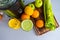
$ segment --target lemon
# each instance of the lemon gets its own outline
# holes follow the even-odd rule
[[[9,20],[8,24],[10,28],[15,29],[16,30],[20,28],[20,21],[18,19],[14,18],[10,20]]]
[[[24,31],[30,31],[33,27],[33,22],[30,20],[24,20],[23,22],[22,20],[21,26]]]

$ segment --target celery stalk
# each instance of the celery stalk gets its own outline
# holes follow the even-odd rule
[[[45,27],[51,30],[54,30],[56,28],[54,16],[52,9],[52,7],[51,0],[44,0],[44,13],[45,23]]]

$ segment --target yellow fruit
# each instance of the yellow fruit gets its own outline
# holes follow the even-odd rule
[[[32,15],[33,14],[33,10],[30,6],[26,6],[24,10],[24,12],[28,15]]]
[[[10,20],[9,20],[8,24],[10,28],[15,29],[16,30],[20,28],[20,21],[18,19],[14,18]]]
[[[39,11],[38,10],[34,10],[33,14],[32,15],[33,18],[38,18],[39,16]]]
[[[38,20],[36,21],[36,25],[38,28],[42,28],[44,25],[44,21],[42,20]]]
[[[30,19],[30,16],[26,14],[22,14],[21,18],[22,20],[29,19]]]

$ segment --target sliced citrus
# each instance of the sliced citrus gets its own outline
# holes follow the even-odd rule
[[[26,6],[24,10],[24,12],[28,15],[32,15],[33,14],[33,10],[30,6]]]
[[[12,28],[16,30],[20,28],[20,21],[18,19],[14,18],[10,20],[9,20],[8,24],[10,28]]]
[[[33,22],[30,20],[24,20],[23,22],[22,20],[21,26],[24,31],[30,31],[33,27]]]

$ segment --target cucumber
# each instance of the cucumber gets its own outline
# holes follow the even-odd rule
[[[17,17],[14,13],[9,10],[4,10],[5,14],[9,16],[9,17],[16,18]]]

